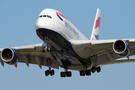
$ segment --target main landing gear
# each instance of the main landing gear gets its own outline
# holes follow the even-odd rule
[[[81,70],[80,72],[80,76],[90,76],[92,71],[92,73],[93,73],[97,71],[98,74],[101,70],[101,67],[99,66],[97,67],[93,67],[89,70]],[[61,72],[60,75],[62,77],[71,77],[72,76],[72,72],[71,71],[67,71],[67,70],[66,68],[65,72]],[[49,76],[48,75],[52,76],[56,73],[55,72],[52,68],[52,71],[50,67],[48,71],[47,69],[45,72],[45,76]]]
[[[72,75],[71,71],[67,71],[65,72],[61,72],[60,75],[62,77],[71,77]],[[48,75],[52,76],[56,73],[55,72],[54,70],[46,70],[45,72],[45,76],[49,76]]]
[[[67,66],[65,66],[65,72],[61,72],[60,75],[62,77],[71,77],[72,75],[71,71],[69,71],[67,70]]]
[[[91,71],[89,70],[84,70],[80,71],[80,76],[86,76],[84,75],[89,76],[91,75]]]
[[[99,66],[97,67],[92,67],[91,71],[93,74],[96,70],[98,74],[100,71],[101,73],[101,67]]]
[[[71,65],[71,63],[69,62],[70,61],[66,59],[66,60],[61,59],[61,61],[64,67],[65,71],[66,72],[61,72],[60,75],[62,77],[71,77],[72,75],[71,71],[66,70],[69,68],[67,67]]]
[[[52,77],[55,73],[55,72],[53,69],[52,71],[50,67],[48,71],[47,69],[45,72],[45,76],[51,75]]]
[[[60,75],[62,77],[71,77],[72,75],[71,71],[67,71],[65,72],[61,72]]]
[[[80,71],[80,76],[86,76],[84,75],[89,76],[90,76],[92,71],[93,74],[96,70],[98,74],[101,70],[101,67],[99,66],[97,67],[93,67],[89,70],[84,70]]]

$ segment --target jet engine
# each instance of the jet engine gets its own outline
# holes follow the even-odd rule
[[[17,54],[14,49],[10,48],[6,48],[2,50],[1,53],[1,59],[6,63],[12,65],[17,63],[18,59]]]
[[[114,42],[113,45],[113,49],[115,53],[122,57],[125,57],[129,55],[130,53],[130,51],[128,43],[124,40],[118,40]]]

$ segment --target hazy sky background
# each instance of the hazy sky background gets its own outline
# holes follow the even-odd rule
[[[64,14],[86,37],[90,39],[91,31],[92,33],[93,24],[97,8],[101,8],[101,24],[100,39],[116,39],[131,38],[135,38],[135,0],[111,0],[113,1],[107,0],[15,0],[0,0],[0,48],[29,45],[33,44],[42,43],[36,34],[35,29],[35,23],[38,15],[43,9],[48,8],[52,8],[57,10]],[[41,70],[37,65],[31,65],[27,68],[26,64],[19,63],[18,68],[5,64],[5,68],[0,65],[0,90],[135,90],[135,63],[130,63],[102,66],[102,71],[99,73],[95,73],[90,76],[82,77],[80,76],[78,71],[72,71],[72,77],[68,78],[60,78],[60,72],[65,70],[63,69],[55,70],[56,74],[52,77],[51,76],[45,77],[44,72],[49,68],[44,66]]]

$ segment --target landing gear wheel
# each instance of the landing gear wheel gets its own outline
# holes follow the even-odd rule
[[[62,72],[60,73],[61,77],[66,77],[66,72]]]
[[[62,77],[67,77],[65,76],[70,77],[72,76],[72,73],[69,71],[67,72],[61,72],[60,75]]]
[[[94,67],[92,67],[92,72],[93,74],[96,70],[96,68]]]
[[[86,70],[85,73],[87,76],[90,76],[91,74],[90,70]]]
[[[53,70],[52,71],[51,69],[50,74],[52,77],[55,73],[55,71]]]
[[[45,72],[45,76],[48,76],[50,73],[50,71],[48,70],[46,71]]]
[[[81,71],[80,72],[80,76],[85,76],[85,71],[83,70]]]
[[[73,74],[69,71],[70,72],[66,72],[66,76],[69,77],[73,76],[71,75]]]
[[[84,75],[89,76],[91,75],[91,71],[89,70],[84,70],[80,71],[80,76],[86,76]]]
[[[99,67],[101,66],[97,67],[97,72],[98,74],[101,70],[101,67]]]
[[[45,72],[45,76],[51,75],[52,77],[55,73],[55,71],[53,70],[46,70]]]

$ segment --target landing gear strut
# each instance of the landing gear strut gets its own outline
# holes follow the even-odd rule
[[[61,61],[64,67],[65,71],[66,72],[61,72],[60,75],[62,77],[71,77],[72,75],[71,71],[67,71],[69,65],[70,67],[71,63],[66,59],[66,60],[61,59]]]
[[[80,76],[86,76],[84,75],[89,76],[90,76],[92,71],[93,74],[96,70],[98,74],[101,70],[101,67],[99,66],[97,67],[93,67],[89,70],[84,70],[80,71]]]

